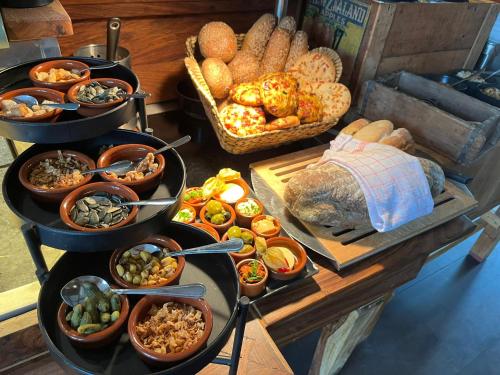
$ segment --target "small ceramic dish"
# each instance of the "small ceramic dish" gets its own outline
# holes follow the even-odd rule
[[[291,271],[287,272],[277,272],[268,267],[271,278],[279,280],[290,280],[296,277],[301,273],[304,268],[306,264],[307,259],[307,255],[304,249],[301,244],[294,240],[290,238],[286,237],[274,237],[266,240],[267,248],[274,247],[285,247],[289,249],[296,257],[297,261],[294,267]]]
[[[231,252],[229,253],[231,257],[232,257],[236,264],[241,261],[245,259],[249,259],[254,258],[256,253],[255,242],[255,233],[254,233],[250,230],[245,228],[241,228],[241,232],[246,232],[252,235],[253,239],[253,250],[248,252],[243,253],[239,252]],[[226,232],[223,236],[221,240],[221,242],[228,241],[229,239],[228,232]]]
[[[196,211],[192,206],[186,203],[182,203],[178,211],[172,220],[173,221],[180,222],[186,224],[191,224],[195,222],[197,216]],[[178,217],[181,211],[187,211],[185,210],[189,211],[189,217]]]
[[[197,300],[193,299],[169,297],[163,296],[144,296],[135,306],[131,312],[128,323],[128,333],[130,337],[130,341],[142,360],[151,365],[161,366],[172,362],[176,362],[187,358],[193,355],[205,346],[213,327],[213,315],[211,309],[207,303],[201,299]],[[149,349],[144,346],[137,333],[137,324],[142,321],[150,310],[153,303],[159,307],[166,303],[171,301],[191,305],[202,312],[202,316],[205,323],[205,330],[199,340],[186,350],[177,353],[161,354]]]
[[[80,78],[56,82],[49,82],[41,81],[36,78],[37,73],[46,72],[48,73],[52,68],[61,69],[61,68],[70,71],[74,69],[79,71],[83,69],[89,68],[89,66],[81,61],[69,60],[53,60],[44,62],[33,67],[29,72],[29,77],[33,84],[38,87],[43,87],[65,92],[76,83],[90,79],[90,71],[86,70],[81,76]]]
[[[250,191],[247,183],[243,179],[239,178],[226,182],[226,188],[228,185],[230,190],[232,185],[236,185],[235,189],[236,189],[241,193],[238,195],[228,193],[229,190],[226,190],[222,193],[214,196],[215,199],[228,204],[233,205],[239,200],[248,196]]]
[[[231,216],[230,219],[223,224],[217,225],[219,224],[213,224],[208,220],[206,219],[205,215],[207,208],[206,204],[200,211],[200,215],[199,216],[202,223],[206,224],[214,228],[221,235],[223,235],[233,224],[235,222],[236,216],[234,209],[228,204],[223,202],[221,202],[224,209],[229,212]]]
[[[83,102],[77,99],[77,95],[80,87],[90,84],[92,82],[98,82],[109,87],[113,87],[116,86],[122,89],[129,95],[133,94],[133,89],[131,85],[123,80],[112,78],[98,78],[79,82],[75,84],[68,89],[67,96],[69,101],[80,104],[80,108],[78,109],[78,113],[83,116],[86,117],[96,116],[107,111],[112,107],[124,101],[126,99],[122,98],[109,102],[100,104]]]
[[[239,226],[245,227],[247,228],[251,228],[251,223],[254,218],[259,215],[263,215],[264,208],[261,202],[257,199],[248,197],[244,197],[236,202],[235,204],[236,220]],[[238,208],[240,204],[243,204],[247,202],[253,202],[259,207],[259,211],[257,213],[250,215],[242,213]]]
[[[33,198],[41,202],[54,203],[59,203],[65,198],[68,193],[90,182],[92,178],[92,174],[83,175],[83,179],[80,183],[67,187],[48,189],[42,188],[32,184],[30,181],[30,175],[33,169],[37,167],[39,163],[47,159],[58,159],[58,150],[53,150],[36,155],[26,161],[21,167],[18,174],[19,179],[22,185],[32,194]],[[70,150],[61,150],[64,157],[70,156],[82,162],[86,163],[89,169],[95,169],[95,163],[91,158],[79,152]]]
[[[191,223],[191,225],[200,229],[206,232],[212,236],[217,242],[220,242],[220,236],[219,234],[214,228],[207,224],[194,222],[195,223]]]
[[[35,97],[41,105],[43,100],[49,100],[58,103],[64,103],[65,99],[64,94],[58,91],[47,88],[31,87],[23,88],[10,91],[0,95],[0,102],[3,100],[8,100],[20,95],[29,95]],[[29,117],[14,117],[0,116],[2,118],[8,120],[28,122],[54,122],[63,110],[59,108],[56,108],[52,111],[46,113]],[[1,103],[0,105],[0,111],[1,109]]]
[[[173,252],[182,250],[181,246],[171,238],[159,235],[153,235],[135,244],[124,249],[118,249],[113,252],[109,262],[109,270],[114,281],[120,286],[126,288],[153,288],[176,284],[178,283],[181,275],[185,266],[185,257],[183,256],[176,257],[177,261],[177,267],[173,275],[166,281],[158,283],[153,285],[141,286],[130,283],[120,277],[116,269],[116,267],[123,253],[134,246],[141,244],[154,244]]]
[[[191,193],[194,191],[200,191],[201,193],[202,188],[200,187],[191,187],[187,189],[186,190],[183,195],[183,202],[188,204],[193,207],[196,211],[197,215],[198,215],[202,207],[206,204],[208,200],[205,200],[201,199],[198,201],[186,200],[185,198]]]
[[[126,186],[113,182],[95,182],[79,187],[68,194],[61,203],[59,213],[62,221],[69,227],[75,230],[85,232],[95,232],[111,230],[116,228],[125,226],[131,223],[135,220],[138,213],[138,206],[128,206],[131,208],[128,216],[123,220],[107,228],[92,228],[81,226],[73,222],[70,217],[71,208],[75,205],[76,201],[84,197],[92,195],[101,192],[117,195],[128,201],[138,201],[139,198],[135,192]]]
[[[254,259],[246,259],[239,261],[236,266],[239,276],[239,282],[241,294],[248,297],[255,297],[259,295],[264,291],[267,284],[268,276],[269,275],[268,270],[264,263],[262,261]],[[264,270],[265,274],[263,279],[256,283],[248,283],[244,281],[240,273],[240,268],[251,262],[256,262],[262,266]]]
[[[68,312],[69,306],[63,302],[58,309],[57,322],[60,329],[76,347],[94,349],[108,345],[118,338],[122,330],[121,329],[127,320],[130,308],[128,298],[124,295],[120,295],[121,305],[120,317],[108,327],[98,332],[92,334],[86,335],[79,334],[76,330],[71,327],[66,320],[66,316]]]
[[[129,160],[133,161],[137,159],[146,157],[147,154],[156,151],[156,149],[150,146],[139,144],[123,144],[109,149],[102,153],[97,161],[97,167],[100,168],[106,167],[113,163],[123,160]],[[117,182],[129,187],[137,193],[141,193],[155,189],[161,181],[165,168],[165,158],[161,155],[155,155],[155,162],[159,164],[157,170],[142,179],[134,181],[124,181],[120,179],[116,179],[104,172],[99,173],[102,179],[106,181]]]
[[[267,239],[278,236],[281,230],[281,225],[279,219],[269,215],[258,215],[252,219],[251,226],[251,230],[258,236],[263,237]],[[268,218],[272,218],[275,228],[272,232],[261,233],[256,229],[256,225],[255,224],[259,221]]]

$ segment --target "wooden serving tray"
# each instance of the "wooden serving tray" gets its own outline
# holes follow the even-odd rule
[[[312,224],[300,220],[304,227],[317,241],[319,248],[311,249],[331,259],[338,270],[355,263],[397,244],[455,218],[477,206],[477,202],[472,196],[461,190],[447,179],[445,185],[445,191],[434,199],[435,204],[433,212],[429,215],[411,222],[391,232],[379,233],[370,226],[366,226],[353,229],[340,229],[332,227]],[[250,167],[265,183],[282,205],[286,206],[283,197],[286,184],[294,174],[304,169],[310,164],[317,162],[329,145],[325,144],[293,153],[251,164]]]

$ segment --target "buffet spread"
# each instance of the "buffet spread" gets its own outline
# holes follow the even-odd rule
[[[248,304],[290,287],[318,271],[301,242],[289,229],[284,213],[302,222],[321,246],[312,249],[346,266],[463,213],[476,202],[451,186],[437,162],[413,156],[416,146],[410,131],[384,119],[358,119],[341,130],[341,137],[356,142],[358,154],[375,144],[386,153],[411,160],[416,172],[421,172],[424,195],[436,205],[429,215],[411,222],[399,233],[375,233],[367,192],[356,174],[330,160],[317,161],[329,155],[325,147],[284,156],[252,165],[279,199],[280,211],[258,197],[238,172],[226,167],[197,186],[186,186],[186,168],[180,154],[173,149],[154,154],[167,143],[145,133],[115,129],[135,115],[145,97],[138,94],[138,78],[127,68],[114,65],[94,71],[90,68],[107,63],[97,59],[63,58],[22,64],[0,73],[3,88],[0,97],[0,131],[9,138],[37,142],[14,161],[5,175],[3,190],[6,202],[24,224],[23,231],[31,251],[41,243],[68,251],[50,272],[39,267],[42,284],[38,309],[41,329],[50,351],[60,362],[79,372],[103,372],[114,358],[112,352],[99,349],[104,346],[124,347],[111,371],[118,373],[125,368],[136,373],[193,373],[214,359],[228,339],[240,313],[241,296],[250,297]],[[267,13],[258,19],[246,34],[238,35],[224,22],[211,22],[202,27],[197,37],[188,38],[186,66],[223,149],[238,155],[318,135],[336,125],[352,104],[349,89],[339,82],[343,67],[336,52],[325,47],[309,50],[307,33],[296,29],[296,22],[291,16],[279,20]],[[76,299],[66,300],[63,295],[68,282],[76,285]],[[203,298],[182,297],[182,287],[200,291]],[[368,232],[374,242],[359,255]],[[99,278],[80,280],[81,275],[93,275]],[[133,291],[124,295],[115,285]],[[36,99],[37,104],[27,101],[26,94]],[[188,248],[190,255],[179,255]]]

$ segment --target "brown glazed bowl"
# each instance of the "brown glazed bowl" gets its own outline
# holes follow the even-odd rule
[[[169,285],[177,284],[185,266],[185,257],[181,256],[177,257],[177,268],[173,276],[166,281],[150,286],[141,286],[135,285],[126,281],[119,276],[116,270],[116,266],[122,254],[127,250],[137,245],[147,243],[157,245],[161,247],[169,249],[171,251],[178,251],[182,250],[181,246],[171,238],[159,235],[154,235],[123,249],[118,249],[113,252],[109,262],[109,270],[114,281],[120,286],[126,288],[152,288],[161,287]]]
[[[245,228],[241,228],[241,230],[250,233],[253,237],[253,250],[247,253],[231,252],[229,254],[233,259],[236,264],[241,261],[245,259],[249,259],[254,258],[256,253],[255,242],[255,233],[254,233],[250,230]],[[221,240],[221,242],[228,241],[229,239],[227,231],[223,236]]]
[[[92,82],[97,82],[110,87],[117,86],[125,91],[129,95],[133,94],[133,89],[131,85],[123,80],[112,78],[98,78],[79,82],[75,84],[68,89],[67,96],[69,101],[80,104],[80,108],[77,110],[79,114],[85,117],[97,116],[107,111],[112,107],[126,100],[123,98],[118,99],[111,102],[103,103],[99,104],[82,102],[77,99],[77,94],[81,86],[89,84]]]
[[[223,202],[221,202],[225,210],[230,212],[231,216],[229,220],[225,223],[220,225],[214,224],[213,224],[205,218],[206,208],[206,204],[200,211],[200,215],[199,215],[201,222],[208,225],[212,227],[221,235],[223,235],[233,224],[235,220],[236,216],[234,209],[228,204]]]
[[[120,196],[128,201],[138,201],[139,198],[135,192],[129,188],[121,184],[113,182],[95,182],[79,187],[68,194],[61,203],[59,211],[61,219],[66,225],[75,230],[85,232],[95,232],[112,230],[112,229],[125,226],[133,222],[138,214],[138,206],[132,206],[131,210],[127,218],[116,224],[107,228],[90,228],[81,226],[74,223],[69,216],[71,208],[75,205],[76,201],[86,196],[92,195],[98,192],[104,192]]]
[[[281,228],[280,220],[270,215],[258,215],[252,219],[251,225],[251,229],[257,236],[266,238],[267,239],[278,236],[280,234]],[[276,229],[271,233],[264,234],[258,232],[254,229],[255,223],[267,217],[272,217]]]
[[[83,175],[84,179],[79,183],[68,187],[50,189],[46,189],[33,185],[29,180],[30,172],[42,161],[46,159],[55,159],[59,156],[57,150],[53,150],[36,155],[25,162],[21,167],[18,174],[18,177],[22,185],[28,190],[29,190],[33,198],[39,201],[49,203],[59,203],[65,198],[68,193],[84,185],[89,183],[92,178],[92,174]],[[61,150],[64,156],[71,156],[76,159],[87,164],[89,169],[95,169],[95,163],[91,158],[79,152],[70,150]]]
[[[241,294],[248,297],[255,297],[261,294],[264,290],[267,284],[269,273],[267,268],[263,262],[259,260],[251,259],[245,259],[238,262],[236,266],[239,275],[239,269],[244,265],[252,261],[256,261],[262,265],[265,271],[265,275],[263,279],[257,283],[251,284],[244,282],[241,276],[239,276],[239,282]]]
[[[86,70],[81,76],[81,78],[58,82],[47,82],[41,81],[36,78],[36,73],[44,72],[48,72],[52,68],[61,68],[70,71],[73,69],[81,70],[89,67],[88,65],[82,62],[68,59],[69,60],[57,60],[47,61],[37,65],[32,68],[29,72],[29,77],[33,84],[38,87],[43,87],[65,92],[72,86],[77,83],[83,81],[90,79],[90,71]]]
[[[97,161],[97,168],[102,168],[108,166],[113,163],[122,160],[134,160],[145,157],[150,152],[154,152],[157,150],[150,146],[139,144],[126,144],[117,146],[111,148],[102,153]],[[158,164],[158,169],[150,175],[146,176],[142,180],[128,182],[113,178],[108,174],[104,172],[99,173],[101,178],[106,181],[117,182],[129,187],[138,194],[155,189],[159,184],[162,178],[165,168],[165,158],[161,155],[155,155],[155,160]]]
[[[201,202],[197,203],[191,203],[183,200],[183,202],[188,204],[193,207],[196,211],[197,215],[198,215],[201,209],[208,201],[209,200],[205,200]],[[191,187],[187,189],[186,190],[184,193],[185,194],[193,190],[198,189],[202,189],[199,187]]]
[[[194,223],[189,224],[200,229],[206,232],[212,236],[217,242],[220,242],[220,236],[218,232],[212,227],[207,224],[194,222]]]
[[[236,216],[236,220],[239,226],[241,226],[247,228],[251,228],[251,223],[254,218],[259,215],[263,215],[264,208],[261,202],[257,199],[248,197],[244,197],[236,202],[234,208],[235,208]],[[260,210],[257,214],[250,216],[244,215],[238,211],[237,206],[238,208],[238,204],[248,201],[248,200],[252,200],[259,206]]]
[[[238,199],[241,199],[247,197],[250,193],[248,185],[242,178],[238,178],[230,181],[225,182],[228,184],[234,184],[238,185],[242,188],[244,192],[243,196]],[[219,196],[221,195],[215,195],[214,197],[215,199],[220,201],[231,205],[233,207],[237,200],[236,201],[228,202],[224,200]]]
[[[44,100],[49,100],[58,103],[65,103],[65,98],[63,93],[49,88],[29,87],[27,88],[23,88],[10,91],[0,95],[0,101],[12,98],[19,95],[29,95],[35,97],[40,103]],[[59,107],[50,112],[39,115],[35,115],[31,117],[8,117],[0,116],[1,117],[9,120],[29,122],[42,122],[40,121],[48,122],[55,121],[62,111]]]
[[[182,222],[182,223],[187,224],[191,224],[195,222],[197,215],[195,208],[190,205],[187,203],[182,203],[178,211],[178,212],[184,209],[187,209],[192,213],[193,217],[190,221],[186,222]],[[172,221],[177,221],[173,219],[172,219]],[[179,222],[181,222],[180,220]]]
[[[290,238],[286,237],[272,237],[274,238],[267,239],[266,242],[268,248],[273,247],[285,247],[292,251],[297,258],[297,262],[293,270],[286,272],[276,272],[269,268],[270,277],[274,279],[281,280],[290,280],[298,276],[304,268],[307,260],[307,255],[304,249],[301,244]]]
[[[172,362],[176,362],[182,360],[191,356],[200,350],[206,343],[212,330],[213,322],[213,315],[211,309],[207,303],[201,299],[197,300],[193,299],[181,298],[162,296],[145,296],[138,302],[132,310],[128,323],[128,333],[130,337],[130,341],[142,360],[151,365],[161,366]],[[201,338],[192,346],[186,350],[178,353],[168,354],[161,354],[146,348],[142,343],[136,332],[136,325],[145,318],[152,305],[162,306],[165,303],[171,301],[181,303],[193,306],[201,311],[205,324],[205,330]]]
[[[74,345],[81,348],[92,349],[99,348],[108,345],[118,338],[121,332],[121,328],[127,320],[129,312],[129,303],[128,298],[124,295],[120,295],[121,303],[121,309],[119,319],[103,330],[92,334],[86,335],[79,334],[78,332],[69,325],[65,318],[69,307],[65,302],[61,303],[58,311],[57,322],[60,329],[70,340]]]

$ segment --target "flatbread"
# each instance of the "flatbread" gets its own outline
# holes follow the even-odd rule
[[[336,68],[334,63],[330,57],[324,54],[317,52],[309,52],[299,57],[299,58],[289,71],[300,82],[302,79],[310,82],[335,82],[336,74]]]
[[[341,117],[348,111],[351,103],[351,95],[349,89],[344,85],[340,83],[322,82],[324,83],[316,83],[312,84],[312,92],[316,94],[320,99],[323,106],[323,114],[322,121],[332,121]]]

